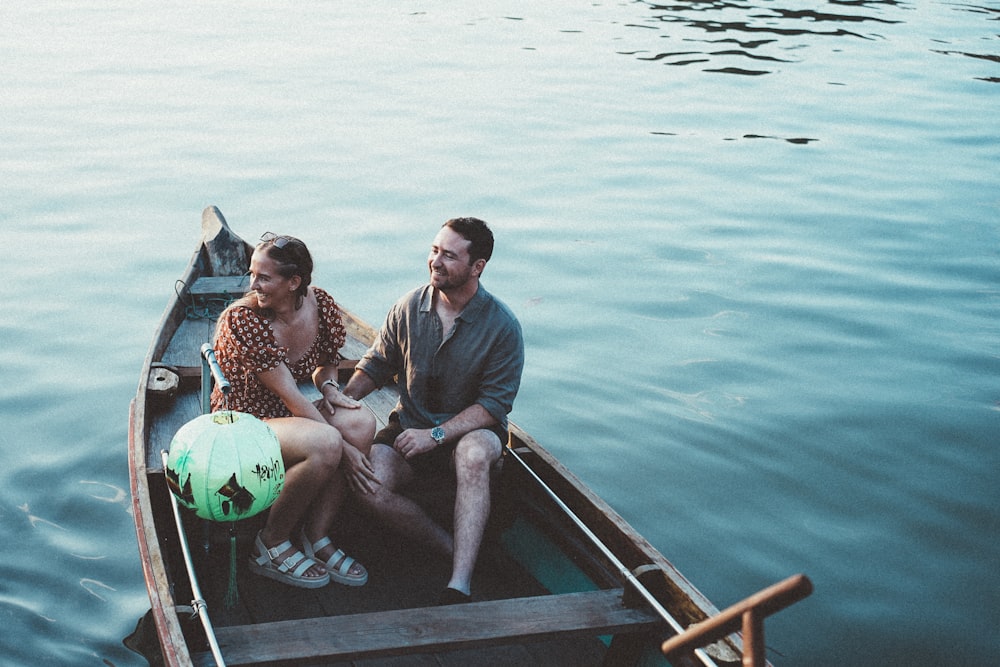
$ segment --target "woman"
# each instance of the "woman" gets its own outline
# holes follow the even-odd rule
[[[219,318],[215,342],[216,356],[231,386],[227,399],[216,389],[212,394],[212,408],[242,411],[264,419],[278,437],[286,470],[283,488],[270,510],[265,526],[257,535],[250,561],[251,571],[287,584],[305,588],[320,588],[332,580],[351,586],[363,585],[369,577],[364,567],[335,547],[328,536],[349,484],[363,491],[377,482],[367,456],[375,429],[374,415],[359,402],[342,394],[337,383],[337,366],[345,336],[339,308],[327,291],[310,286],[313,263],[306,245],[294,237],[265,234],[251,256],[249,276],[251,292],[227,308]],[[311,379],[323,397],[312,403],[300,390],[297,383]]]

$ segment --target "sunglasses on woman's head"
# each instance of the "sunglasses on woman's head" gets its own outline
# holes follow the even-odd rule
[[[270,232],[266,232],[259,238],[262,243],[272,242],[273,246],[279,249],[284,248],[288,243],[292,241],[292,238],[284,235],[277,235]]]

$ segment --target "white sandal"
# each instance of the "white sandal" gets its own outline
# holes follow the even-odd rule
[[[275,547],[269,549],[263,544],[259,531],[255,539],[257,556],[251,555],[249,565],[252,572],[292,586],[310,589],[325,587],[330,581],[330,576],[329,572],[317,577],[309,577],[304,574],[311,568],[320,564],[310,556],[303,555],[288,539]],[[292,550],[290,554],[278,564],[274,563],[284,552]]]
[[[343,550],[337,549],[331,557],[324,563],[316,556],[317,552],[332,544],[332,540],[328,537],[324,537],[314,543],[310,543],[303,529],[301,538],[304,552],[308,557],[316,560],[325,566],[331,578],[341,584],[349,586],[364,586],[368,580],[368,573],[362,564],[356,563],[363,571],[359,574],[351,574],[350,569],[357,561],[353,557],[347,556]],[[333,566],[339,562],[339,568]]]

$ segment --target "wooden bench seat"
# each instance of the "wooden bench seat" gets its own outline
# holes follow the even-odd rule
[[[188,294],[195,298],[223,298],[232,300],[243,296],[249,290],[250,279],[248,274],[236,276],[212,276],[198,278],[188,289]]]
[[[596,635],[648,630],[663,623],[651,610],[625,607],[622,602],[623,592],[621,588],[586,592],[470,603],[458,605],[400,610],[216,628],[216,636],[227,665],[249,665],[267,663],[294,664],[298,661],[314,663],[325,660],[352,660],[546,640],[559,637]]]

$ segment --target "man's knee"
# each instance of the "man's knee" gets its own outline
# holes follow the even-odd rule
[[[380,483],[375,485],[372,492],[365,494],[357,494],[362,504],[371,508],[376,509],[396,492],[399,487],[407,478],[406,465],[401,456],[390,446],[380,443],[373,443],[369,456],[374,472]]]
[[[502,455],[502,446],[496,434],[491,431],[483,429],[475,431],[466,435],[457,443],[454,456],[456,469],[460,471],[466,469],[477,471],[490,470]]]

